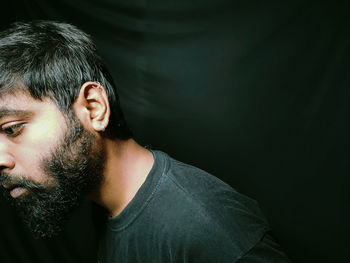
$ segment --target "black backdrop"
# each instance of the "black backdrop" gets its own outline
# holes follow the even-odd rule
[[[350,79],[349,69],[350,19],[346,7],[335,2],[289,1],[179,0],[98,0],[22,1],[14,1],[2,6],[1,29],[6,28],[11,21],[33,19],[51,19],[70,22],[82,28],[93,36],[101,54],[116,80],[125,114],[138,142],[163,150],[178,159],[205,169],[228,183],[238,190],[258,200],[287,254],[296,262],[350,262],[348,247],[350,243],[349,182],[349,117]],[[46,241],[32,239],[11,209],[0,198],[0,262],[95,262],[95,240],[90,217],[90,204],[86,203],[75,215],[58,238]]]

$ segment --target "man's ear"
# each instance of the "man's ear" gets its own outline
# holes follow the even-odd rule
[[[99,132],[103,132],[107,126],[109,122],[110,112],[110,107],[108,97],[104,87],[97,82],[90,81],[85,83],[81,86],[79,94],[73,106],[75,112],[77,116],[85,127],[86,128]]]

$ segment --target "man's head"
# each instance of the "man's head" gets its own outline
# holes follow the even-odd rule
[[[67,113],[72,109],[72,105],[75,101],[83,84],[90,81],[94,81],[101,84],[104,88],[107,94],[111,110],[108,128],[110,133],[120,139],[126,139],[133,136],[126,124],[120,105],[114,82],[111,76],[96,52],[96,48],[90,37],[85,33],[70,24],[47,21],[34,21],[27,23],[16,23],[10,28],[0,33],[0,94],[15,91],[13,90],[23,89],[27,90],[33,98],[40,99],[47,97],[53,100],[63,112]]]
[[[87,35],[71,25],[44,21],[16,24],[12,28],[0,33],[0,179],[5,195],[18,209],[27,223],[37,236],[54,236],[62,223],[80,203],[81,199],[97,188],[101,182],[105,157],[100,133],[106,128],[109,135],[121,139],[129,138],[131,133],[125,123],[112,80],[96,53],[95,47]]]

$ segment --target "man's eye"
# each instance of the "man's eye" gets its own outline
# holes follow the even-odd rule
[[[13,136],[13,137],[19,135],[21,132],[24,125],[24,124],[20,123],[22,124],[16,124],[3,129],[2,130],[6,135]]]

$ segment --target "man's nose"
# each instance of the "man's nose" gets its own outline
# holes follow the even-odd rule
[[[15,165],[15,161],[12,155],[7,151],[7,147],[4,147],[0,142],[0,171],[9,170],[13,169]]]

